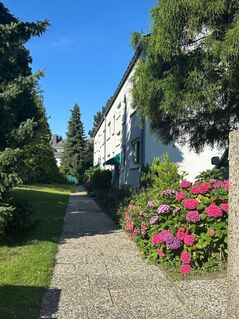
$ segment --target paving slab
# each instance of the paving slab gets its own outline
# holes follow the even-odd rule
[[[205,318],[215,319],[224,317],[224,311],[216,298],[207,308],[204,304],[206,300],[213,297],[214,283],[197,285],[192,282],[182,282],[178,284],[173,283],[157,266],[148,263],[142,259],[135,245],[113,222],[109,217],[102,212],[93,199],[89,198],[83,190],[79,188],[77,193],[71,194],[66,213],[63,231],[59,243],[54,271],[50,287],[46,292],[41,306],[40,318],[77,319],[175,319],[191,319],[200,318],[201,313],[205,310]],[[224,296],[220,289],[214,293],[222,300]],[[221,281],[220,287],[225,284]]]

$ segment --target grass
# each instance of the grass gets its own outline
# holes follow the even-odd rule
[[[54,260],[57,249],[57,243],[61,233],[65,213],[70,193],[75,190],[72,186],[66,185],[33,185],[31,186],[24,186],[16,188],[13,192],[14,196],[18,198],[23,198],[29,201],[35,209],[36,224],[32,230],[26,233],[18,234],[13,238],[7,240],[0,245],[0,319],[34,319],[38,318],[42,299],[45,289],[49,285],[54,265]]]

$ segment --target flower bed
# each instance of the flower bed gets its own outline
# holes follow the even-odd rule
[[[172,266],[178,270],[181,275],[185,275],[198,270],[208,271],[212,268],[225,263],[227,255],[227,242],[228,198],[229,184],[228,180],[218,180],[210,179],[209,182],[201,181],[197,181],[193,184],[186,180],[182,181],[177,190],[171,189],[167,189],[159,194],[153,199],[149,198],[142,204],[139,198],[134,198],[129,206],[121,211],[122,217],[122,225],[129,238],[137,242],[143,255],[166,266]],[[147,198],[144,193],[141,198]]]

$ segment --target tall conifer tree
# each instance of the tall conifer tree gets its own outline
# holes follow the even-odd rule
[[[21,182],[21,176],[19,164],[22,157],[24,147],[32,140],[37,123],[41,116],[35,101],[36,87],[38,79],[41,75],[40,71],[37,75],[32,75],[30,64],[32,62],[30,54],[24,45],[32,36],[40,36],[46,29],[48,25],[48,21],[33,23],[23,22],[13,16],[4,6],[0,1],[0,107],[0,203],[0,221],[5,214],[11,211],[11,207],[6,204],[5,197],[6,192],[17,184]]]
[[[64,144],[64,149],[62,159],[62,169],[64,173],[77,177],[79,180],[82,175],[84,169],[85,155],[85,141],[83,124],[81,120],[81,115],[79,105],[75,104],[71,112],[71,116],[68,125],[68,129],[67,136],[66,140]]]

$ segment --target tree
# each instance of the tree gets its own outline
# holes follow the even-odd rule
[[[238,43],[239,35],[239,0],[160,0],[151,12],[152,24],[152,31],[150,36],[146,37],[133,34],[134,46],[142,49],[143,54],[135,73],[135,84],[133,90],[134,103],[138,108],[141,115],[148,118],[152,130],[166,143],[172,143],[176,141],[187,143],[196,151],[200,151],[206,143],[211,146],[217,145],[224,147],[228,144],[229,132],[237,128],[239,119],[239,47]]]
[[[68,124],[68,128],[67,137],[64,146],[62,160],[62,171],[67,174],[77,177],[79,180],[83,173],[84,169],[85,153],[85,149],[84,130],[81,118],[80,107],[76,103],[71,112],[71,116]]]
[[[13,212],[14,208],[7,204],[5,197],[7,191],[21,182],[21,173],[20,164],[24,151],[24,147],[32,140],[37,122],[40,118],[40,114],[35,102],[35,96],[37,81],[42,74],[39,72],[33,76],[30,68],[31,58],[29,51],[25,48],[24,44],[33,36],[40,36],[46,29],[49,23],[45,21],[34,23],[23,22],[13,17],[0,1],[0,106],[0,201],[0,234],[4,226],[4,222],[9,214]]]
[[[89,136],[93,138],[96,131],[104,115],[105,111],[109,106],[111,104],[112,100],[113,97],[110,97],[107,101],[105,106],[102,107],[101,111],[99,111],[94,115],[93,124],[93,128],[88,132]]]
[[[40,116],[40,117],[35,128],[34,133],[32,140],[29,144],[25,145],[22,160],[22,167],[21,174],[25,182],[40,182],[45,183],[62,181],[62,179],[54,157],[54,151],[50,143],[52,135],[50,129],[47,119],[46,112],[43,103],[43,99],[40,95],[36,95],[36,103]]]

